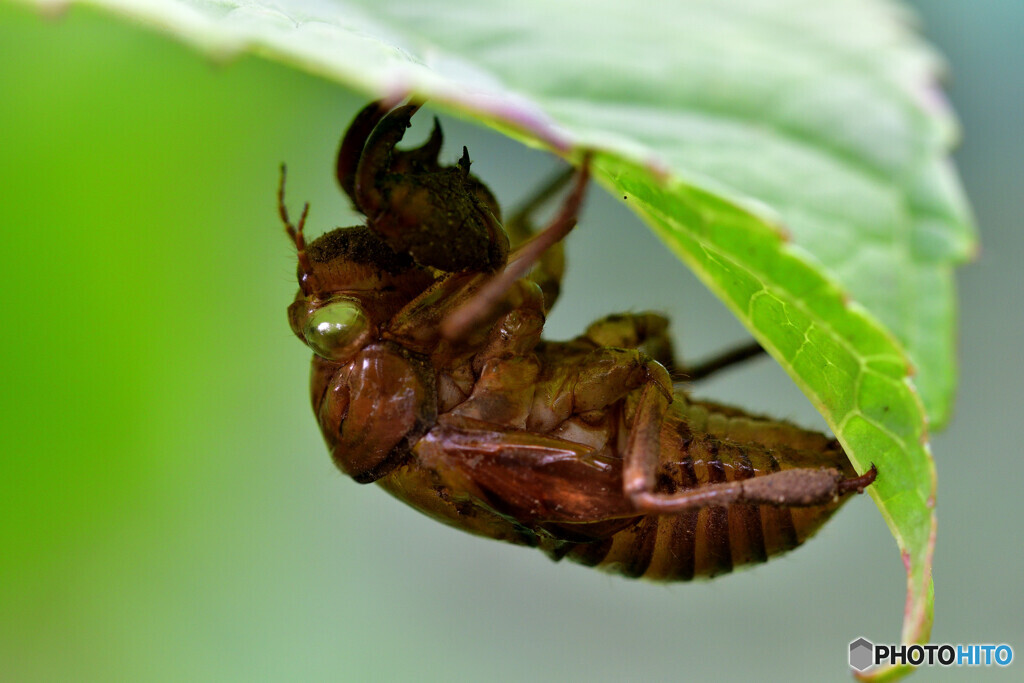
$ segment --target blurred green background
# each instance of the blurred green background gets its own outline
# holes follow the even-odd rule
[[[536,552],[475,539],[434,524],[371,487],[360,487],[334,471],[318,434],[306,397],[308,353],[289,332],[283,313],[295,290],[293,257],[273,210],[278,163],[289,161],[291,203],[312,200],[311,233],[354,220],[331,176],[338,135],[366,97],[254,57],[220,65],[163,36],[81,8],[49,21],[22,7],[0,3],[0,287],[5,325],[0,351],[0,678],[6,680],[448,680],[664,680],[706,677],[845,681],[847,643],[861,634],[878,643],[896,640],[902,613],[905,576],[893,541],[869,498],[854,500],[812,543],[781,560],[712,582],[668,587],[632,582],[571,565],[555,565]],[[1007,642],[1024,658],[1023,550],[1017,526],[1023,512],[1021,319],[1024,187],[1024,2],[959,3],[918,1],[928,35],[947,53],[954,77],[950,94],[966,129],[958,163],[983,231],[982,259],[962,272],[961,390],[954,424],[932,442],[940,477],[934,642]],[[590,320],[611,311],[651,308],[669,312],[685,355],[693,359],[746,337],[742,329],[621,205],[595,190],[570,244],[566,292],[549,325],[553,337],[573,336]],[[468,144],[478,172],[506,202],[522,195],[555,162],[484,129],[445,119],[450,156]],[[780,370],[762,359],[702,387],[700,393],[814,426],[823,422]],[[933,671],[934,678],[1012,677],[1024,664],[1007,671]]]

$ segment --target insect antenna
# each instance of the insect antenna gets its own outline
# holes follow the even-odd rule
[[[285,201],[286,166],[282,163],[278,194],[278,211],[287,233],[292,240],[297,250],[298,260],[301,273],[300,278],[300,288],[305,296],[315,296],[319,290],[319,286],[313,271],[306,248],[303,230],[309,210],[309,202],[305,203],[297,226],[291,223]]]
[[[442,335],[453,340],[461,338],[492,311],[512,285],[534,265],[546,250],[563,239],[575,226],[589,176],[591,154],[586,152],[571,191],[554,220],[542,231],[535,235],[509,255],[509,262],[503,270],[486,282],[470,300],[447,316],[441,325]]]

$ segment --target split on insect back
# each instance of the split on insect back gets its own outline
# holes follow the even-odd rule
[[[792,549],[814,533],[853,492],[861,492],[876,479],[875,468],[858,476],[838,442],[824,435],[724,405],[695,400],[672,381],[669,371],[698,378],[750,356],[749,349],[692,369],[675,363],[666,318],[650,312],[607,315],[570,342],[542,340],[545,317],[557,300],[563,270],[562,240],[575,224],[588,181],[589,159],[575,173],[559,175],[505,222],[493,193],[471,171],[468,150],[451,166],[438,161],[444,137],[437,121],[424,145],[407,151],[397,147],[419,105],[390,108],[373,102],[356,115],[342,141],[336,167],[338,183],[367,221],[364,225],[336,229],[306,244],[304,233],[308,204],[294,225],[285,207],[283,167],[279,192],[279,212],[298,253],[299,292],[287,312],[293,332],[313,350],[310,399],[336,466],[360,483],[375,482],[401,500],[440,521],[475,534],[539,548],[555,559],[566,558],[633,577],[672,581],[714,576]],[[530,217],[535,206],[569,183],[561,209],[545,228],[536,231]]]

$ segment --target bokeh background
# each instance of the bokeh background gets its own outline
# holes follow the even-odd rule
[[[4,325],[0,346],[0,680],[673,680],[686,679],[847,680],[846,643],[861,635],[880,643],[898,639],[905,577],[894,542],[868,497],[854,500],[807,547],[767,565],[708,583],[667,587],[629,581],[549,561],[537,552],[468,537],[429,521],[374,488],[357,486],[332,469],[307,403],[308,352],[290,335],[283,312],[294,294],[294,258],[273,211],[278,163],[289,161],[291,204],[310,198],[312,232],[354,220],[330,175],[337,138],[366,96],[253,57],[220,65],[161,35],[82,8],[48,20],[21,6],[0,2],[0,292]],[[956,158],[983,232],[981,258],[961,272],[961,390],[954,424],[933,442],[940,477],[934,642],[1006,642],[1018,649],[1013,671],[932,671],[930,678],[1014,678],[1024,665],[1024,555],[1019,532],[1024,482],[1021,337],[1024,183],[1024,3],[919,1],[925,31],[950,58],[952,95],[966,134]],[[549,328],[553,337],[571,337],[593,318],[617,310],[657,309],[670,313],[683,355],[694,359],[746,338],[745,332],[622,206],[596,189],[569,244],[569,277]],[[444,118],[451,156],[468,144],[478,171],[506,201],[519,197],[556,162],[487,130]],[[701,387],[699,393],[816,427],[821,419],[771,360],[760,360]]]

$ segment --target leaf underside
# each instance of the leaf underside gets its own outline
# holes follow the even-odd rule
[[[975,240],[971,219],[948,156],[957,128],[936,84],[942,62],[913,32],[914,17],[901,6],[885,0],[693,0],[687,3],[624,3],[611,0],[497,2],[334,0],[91,0],[85,3],[131,17],[188,41],[220,59],[252,51],[383,98],[425,97],[438,107],[485,123],[529,144],[577,161],[583,149],[595,150],[595,178],[624,200],[740,319],[821,411],[860,472],[874,463],[881,473],[870,491],[900,546],[909,577],[903,641],[926,642],[931,628],[935,471],[927,443],[927,424],[942,426],[949,417],[954,385],[954,266],[974,254]],[[890,679],[906,672],[892,669],[874,672],[873,679]],[[65,2],[34,0],[47,10],[63,9]]]

